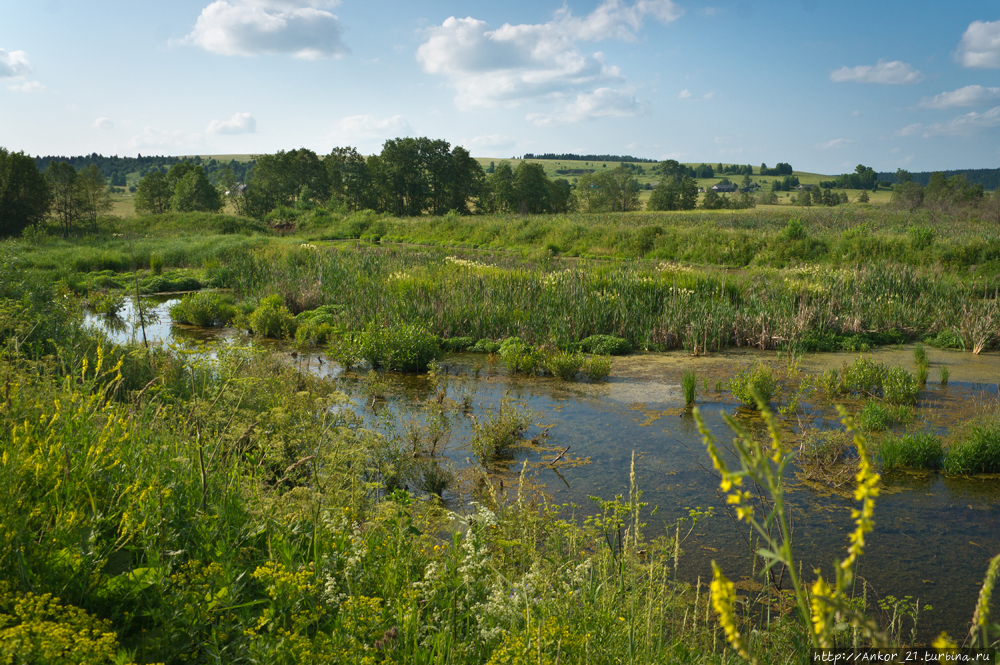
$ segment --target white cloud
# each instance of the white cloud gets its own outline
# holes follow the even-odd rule
[[[256,132],[256,119],[248,112],[234,114],[229,120],[224,121],[216,120],[212,120],[205,132],[211,134],[225,134],[230,135],[252,133]]]
[[[7,78],[23,76],[28,76],[34,72],[27,58],[26,52],[22,51],[14,51],[8,52],[0,48],[0,78]]]
[[[712,100],[714,97],[714,92],[705,93],[702,97],[703,100],[708,101]]]
[[[881,60],[874,66],[863,65],[850,68],[845,66],[830,73],[830,80],[836,82],[851,82],[889,84],[913,84],[918,83],[924,79],[924,75],[908,64],[900,61],[886,62]]]
[[[692,95],[688,89],[684,89],[678,94],[678,98],[681,99],[689,99],[693,96]]]
[[[340,140],[345,140],[351,144],[365,140],[377,139],[382,140],[411,135],[413,132],[408,123],[402,115],[398,115],[382,119],[378,119],[372,114],[345,117],[339,122],[333,136]]]
[[[985,87],[978,85],[971,85],[949,92],[945,92],[930,98],[925,98],[918,105],[925,108],[932,108],[941,109],[957,107],[982,106],[988,106],[1000,101],[1000,87]]]
[[[341,25],[338,17],[322,8],[331,8],[340,3],[327,0],[216,0],[203,9],[194,28],[184,41],[221,55],[290,54],[298,58],[313,59],[342,56],[350,51],[341,38]]]
[[[902,128],[896,132],[896,135],[902,137],[911,136],[919,133],[923,127],[923,125],[919,123],[915,123]]]
[[[115,124],[112,120],[106,117],[102,117],[97,119],[92,123],[92,127],[96,129],[103,130],[110,130],[114,128]]]
[[[954,118],[946,123],[937,123],[924,127],[922,135],[926,138],[939,135],[970,136],[1000,126],[1000,105],[982,113],[971,112]]]
[[[629,93],[609,88],[600,88],[594,91],[578,93],[575,100],[565,105],[552,114],[531,113],[526,116],[527,120],[538,126],[546,126],[558,124],[579,122],[583,120],[599,118],[619,118],[643,115],[648,112],[648,106],[636,100],[635,96]]]
[[[29,81],[18,84],[14,84],[8,85],[8,89],[18,92],[32,93],[37,92],[44,92],[47,90],[46,86],[36,81]]]
[[[834,149],[847,147],[853,144],[855,142],[850,139],[837,138],[814,146],[818,149]]]
[[[417,49],[417,59],[426,73],[444,76],[456,91],[455,104],[462,110],[501,106],[512,107],[533,100],[542,100],[582,108],[589,103],[587,97],[622,81],[619,68],[607,64],[601,52],[588,53],[581,49],[580,43],[614,39],[632,41],[648,17],[667,24],[680,17],[682,11],[669,0],[639,0],[629,5],[623,0],[603,0],[593,12],[583,17],[575,17],[566,6],[556,12],[551,21],[541,24],[504,25],[494,30],[486,22],[470,17],[462,19],[450,17],[444,23],[429,30],[427,40]]]
[[[1000,21],[989,22],[973,21],[963,35],[955,55],[956,60],[966,67],[991,68],[1000,68]]]

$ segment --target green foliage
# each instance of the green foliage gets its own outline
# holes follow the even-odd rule
[[[807,237],[806,230],[804,226],[799,218],[791,218],[781,233],[784,240],[793,241],[803,240]]]
[[[854,394],[885,399],[889,402],[899,404],[910,404],[916,401],[919,390],[918,381],[912,374],[900,366],[890,367],[869,357],[860,356],[850,365],[844,364],[838,389],[839,394]]]
[[[564,380],[573,380],[586,362],[586,358],[578,352],[564,352],[558,351],[548,355],[545,361],[545,368],[555,376]]]
[[[940,438],[928,432],[884,438],[879,447],[879,456],[883,470],[904,469],[933,470],[942,468],[945,453]]]
[[[145,175],[139,182],[137,186],[134,201],[135,210],[137,213],[162,214],[170,210],[170,204],[173,193],[173,188],[167,178],[166,174],[158,170],[154,170]]]
[[[751,365],[738,372],[729,382],[729,389],[738,400],[744,405],[756,409],[760,403],[767,404],[773,396],[776,386],[776,382],[772,368],[756,359]]]
[[[682,384],[686,405],[692,405],[695,401],[697,381],[695,370],[686,370],[682,377]]]
[[[428,364],[440,356],[441,350],[438,338],[421,326],[406,324],[384,326],[370,323],[357,338],[359,356],[369,363],[373,368],[407,372],[421,372],[427,369]]]
[[[515,402],[505,397],[500,402],[495,412],[491,410],[483,419],[474,419],[472,423],[472,436],[469,445],[476,459],[484,466],[488,466],[499,458],[509,456],[519,444],[525,431],[531,424],[532,414],[522,408]]]
[[[516,337],[504,339],[499,348],[499,355],[508,371],[512,374],[523,373],[531,376],[544,366],[546,358],[545,353],[535,348]]]
[[[949,473],[962,474],[991,473],[1000,473],[1000,418],[994,416],[990,418],[983,418],[964,427],[959,436],[948,448],[944,464],[944,470]]]
[[[611,335],[599,334],[597,335],[592,335],[582,340],[579,344],[580,349],[584,352],[601,355],[625,355],[631,353],[632,349],[631,344],[625,339]]]
[[[884,431],[896,425],[909,422],[913,419],[912,409],[905,405],[891,405],[878,401],[869,400],[865,403],[857,417],[857,424],[862,430],[873,431]]]
[[[469,352],[476,353],[480,353],[493,354],[499,352],[502,343],[487,339],[480,339],[472,346],[467,349]]]
[[[444,351],[449,352],[460,352],[468,350],[476,345],[476,340],[471,337],[453,337],[451,338],[446,338],[441,340],[441,346]]]
[[[246,318],[250,327],[255,333],[264,337],[282,339],[294,336],[299,323],[284,304],[281,297],[276,295],[271,295],[262,299],[256,309]]]
[[[937,334],[926,336],[923,341],[933,347],[945,349],[965,349],[965,343],[963,337],[955,330],[950,328],[941,330]]]
[[[51,205],[51,195],[47,181],[39,171],[34,159],[21,152],[13,153],[4,148],[0,148],[0,237],[11,236],[20,236],[25,229],[36,227],[45,219]]]
[[[170,308],[170,316],[175,321],[195,326],[207,327],[228,325],[234,318],[236,314],[233,298],[227,294],[201,292],[185,296],[181,301]]]
[[[613,365],[613,361],[610,355],[595,355],[588,356],[582,367],[582,370],[585,376],[593,381],[599,381],[605,379],[610,373]]]

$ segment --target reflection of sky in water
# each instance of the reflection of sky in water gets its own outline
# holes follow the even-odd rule
[[[506,393],[538,415],[527,438],[538,437],[549,426],[549,438],[526,444],[510,462],[505,484],[509,492],[523,461],[528,460],[530,477],[558,504],[574,502],[582,512],[593,512],[592,495],[608,498],[628,492],[631,454],[635,450],[638,482],[646,502],[660,510],[648,519],[647,536],[661,535],[690,508],[714,506],[718,515],[700,523],[683,546],[681,576],[691,581],[709,578],[714,558],[732,578],[751,575],[751,554],[724,510],[694,419],[684,408],[679,384],[682,371],[695,368],[699,378],[697,404],[721,445],[733,438],[721,417],[723,410],[753,425],[753,416],[741,414],[728,392],[714,392],[716,381],[726,381],[748,358],[738,351],[697,359],[678,353],[618,358],[610,381],[601,384],[569,383],[551,379],[509,380],[501,369],[484,364],[485,356],[458,355],[447,358],[450,398],[472,391],[476,412],[495,406]],[[948,478],[938,474],[894,473],[884,479],[883,493],[876,502],[876,531],[870,535],[858,574],[875,586],[878,595],[912,596],[935,609],[920,616],[920,630],[925,638],[945,629],[955,636],[966,632],[989,558],[1000,551],[1000,478]],[[943,434],[996,399],[1000,357],[994,354],[974,355],[930,349],[931,378],[920,394],[918,421],[911,428],[931,428]],[[795,550],[807,572],[821,565],[829,577],[832,559],[843,557],[853,525],[850,518],[851,499],[798,483],[793,470],[788,498],[793,517]],[[426,377],[395,377],[390,408],[404,412],[432,396]],[[469,467],[468,418],[455,414],[447,456],[460,469]],[[159,304],[160,322],[146,329],[150,338],[177,340],[199,331],[169,324],[168,301]],[[854,359],[851,354],[815,354],[802,359],[802,368],[812,375]],[[339,375],[338,367],[313,353],[293,360],[303,369],[329,378]],[[877,360],[913,369],[913,347],[874,351]],[[827,428],[839,427],[834,410],[827,408],[802,415],[802,424]],[[548,462],[568,445],[568,460],[591,459],[589,465],[560,464],[555,470]],[[937,380],[939,365],[949,367],[951,384],[942,388]],[[794,444],[798,420],[786,420],[790,443]],[[344,390],[358,391],[357,378],[343,378]],[[484,363],[480,379],[472,379],[473,363]],[[457,497],[445,495],[449,504],[457,507]],[[366,399],[361,411],[371,418]]]

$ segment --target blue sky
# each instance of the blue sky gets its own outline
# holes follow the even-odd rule
[[[1000,2],[897,2],[594,0],[485,2],[345,0],[196,0],[148,1],[0,0],[0,146],[33,154],[218,154],[271,152],[303,146],[324,154],[336,146],[355,146],[364,153],[378,152],[384,139],[408,135],[441,138],[470,149],[475,156],[503,158],[530,152],[610,153],[701,162],[792,163],[795,169],[834,174],[863,163],[883,171],[1000,167]]]

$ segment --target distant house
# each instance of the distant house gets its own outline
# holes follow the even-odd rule
[[[732,184],[717,184],[712,186],[712,189],[718,193],[732,193],[737,191],[736,185]]]
[[[810,191],[813,187],[813,185],[809,184],[801,184],[795,189],[799,190]]]

